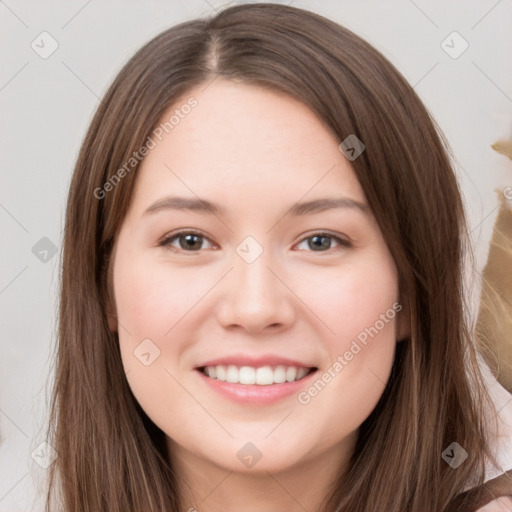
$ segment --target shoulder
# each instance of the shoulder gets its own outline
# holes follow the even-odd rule
[[[502,496],[490,502],[483,507],[476,510],[476,512],[512,512],[512,497],[508,496]]]
[[[452,502],[446,512],[512,512],[512,469],[511,469],[492,479],[487,481],[482,485],[471,488],[458,495]]]

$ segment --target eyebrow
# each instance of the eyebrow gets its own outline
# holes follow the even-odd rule
[[[144,215],[167,210],[188,211],[211,214],[220,216],[224,214],[224,210],[221,206],[204,199],[173,196],[167,196],[155,202],[144,211]],[[303,202],[299,202],[290,207],[287,213],[293,216],[297,216],[310,215],[337,208],[350,208],[363,213],[367,215],[371,214],[369,206],[354,199],[346,197],[338,198],[321,198]]]

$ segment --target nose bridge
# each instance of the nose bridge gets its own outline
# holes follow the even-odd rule
[[[233,279],[236,280],[235,286],[239,287],[239,291],[251,296],[255,299],[266,298],[267,303],[273,299],[274,293],[271,292],[276,290],[276,280],[275,276],[269,269],[272,265],[266,252],[257,257],[254,261],[248,262],[240,257],[234,262]]]
[[[256,331],[275,324],[283,325],[291,321],[292,311],[292,305],[288,296],[287,289],[274,274],[279,275],[279,270],[276,265],[276,261],[271,257],[271,250],[265,248],[254,237],[247,237],[237,246],[232,262],[233,269],[227,278],[224,292],[222,312],[220,320],[224,325],[237,324],[251,331]]]
[[[235,288],[234,293],[241,300],[246,302],[245,306],[255,310],[267,308],[274,302],[276,293],[279,294],[277,279],[268,267],[272,267],[271,254],[270,249],[266,249],[252,237],[246,237],[239,245],[236,249],[236,257],[234,261],[233,279]]]

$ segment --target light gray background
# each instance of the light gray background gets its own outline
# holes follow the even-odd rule
[[[199,16],[208,15],[228,3],[213,0],[131,1],[0,1],[0,46],[2,50],[0,83],[1,127],[1,176],[0,213],[2,240],[0,291],[2,329],[0,371],[0,512],[44,510],[37,490],[46,474],[31,456],[44,439],[48,399],[45,387],[52,377],[49,372],[56,322],[58,264],[66,194],[76,155],[97,102],[123,64],[142,44],[171,25]],[[293,6],[308,8],[340,22],[368,40],[397,66],[422,98],[448,138],[457,159],[457,172],[465,194],[479,270],[484,266],[498,204],[494,188],[512,186],[512,163],[489,147],[497,139],[512,138],[512,0],[465,0],[311,1],[294,0]],[[459,32],[470,46],[457,60],[450,57],[440,45],[453,30]],[[45,30],[58,42],[58,49],[45,60],[30,47]],[[44,263],[31,249],[44,236],[51,240],[59,252]]]

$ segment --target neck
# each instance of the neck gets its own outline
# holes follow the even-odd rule
[[[336,481],[345,470],[350,451],[346,447],[354,445],[345,441],[343,445],[322,455],[279,471],[270,471],[251,469],[244,471],[231,471],[197,455],[191,453],[171,442],[173,466],[179,476],[180,510],[187,512],[240,512],[278,512],[284,510],[288,512],[324,512],[323,505]],[[345,466],[339,463],[345,460]]]

